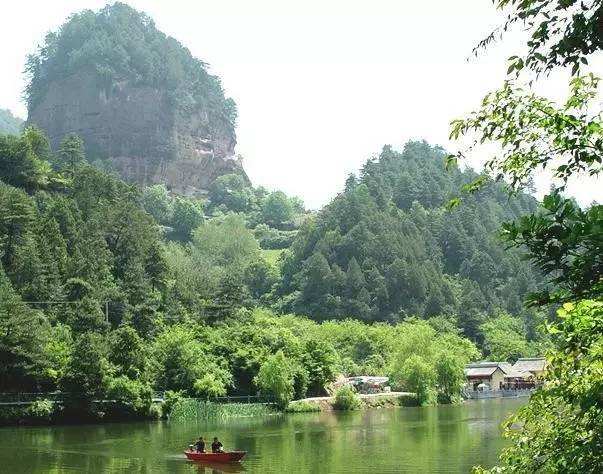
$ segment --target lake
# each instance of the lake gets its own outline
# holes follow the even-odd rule
[[[519,408],[528,399],[492,399],[471,401],[462,405],[419,408],[391,408],[352,412],[279,415],[257,418],[238,418],[219,422],[195,423],[146,422],[75,426],[0,428],[0,473],[49,473],[80,472],[103,473],[125,472],[132,473],[207,473],[218,474],[224,472],[274,473],[377,473],[469,472],[474,464],[493,465],[505,442],[501,437],[500,424],[506,416]],[[181,452],[199,434],[207,438],[218,436],[227,448],[247,450],[249,454],[240,467],[221,468],[188,462]]]

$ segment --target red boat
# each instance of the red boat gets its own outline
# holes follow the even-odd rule
[[[238,462],[246,455],[246,451],[235,451],[215,453],[207,452],[201,453],[203,452],[191,451],[187,450],[184,453],[189,460],[209,462],[226,463]]]

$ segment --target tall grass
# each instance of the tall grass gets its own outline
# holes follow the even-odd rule
[[[321,412],[321,407],[318,403],[314,403],[305,401],[294,401],[289,403],[289,404],[285,410],[285,412],[290,413],[297,413],[316,412]]]
[[[173,407],[169,418],[176,421],[199,420],[224,419],[239,417],[247,417],[268,415],[275,413],[275,410],[268,405],[256,403],[246,404],[240,403],[220,404],[213,402],[187,398],[178,400]]]

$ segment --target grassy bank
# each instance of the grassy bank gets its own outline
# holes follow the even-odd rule
[[[203,401],[195,399],[184,398],[177,401],[172,408],[169,417],[170,420],[181,421],[215,419],[223,419],[239,417],[247,417],[271,415],[276,413],[276,410],[269,405],[257,403],[235,403],[221,404],[209,401]]]
[[[402,406],[407,407],[419,405],[416,396],[412,394],[380,394],[376,395],[356,395],[353,401],[345,398],[341,399],[337,397],[320,397],[294,401],[289,404],[285,411],[289,413],[314,412],[320,411],[347,410],[397,407]]]

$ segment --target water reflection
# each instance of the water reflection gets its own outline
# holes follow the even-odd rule
[[[29,427],[0,429],[0,471],[10,473],[88,472],[101,473],[125,472],[140,473],[218,473],[239,472],[262,473],[332,473],[469,472],[474,464],[493,464],[504,442],[501,438],[499,425],[508,414],[526,401],[494,399],[474,401],[461,406],[372,410],[349,413],[316,413],[230,420],[216,423],[135,423],[33,428]],[[184,448],[200,435],[210,438],[216,435],[224,442],[226,449],[241,449],[249,452],[242,465],[199,464],[188,461],[182,453]]]

